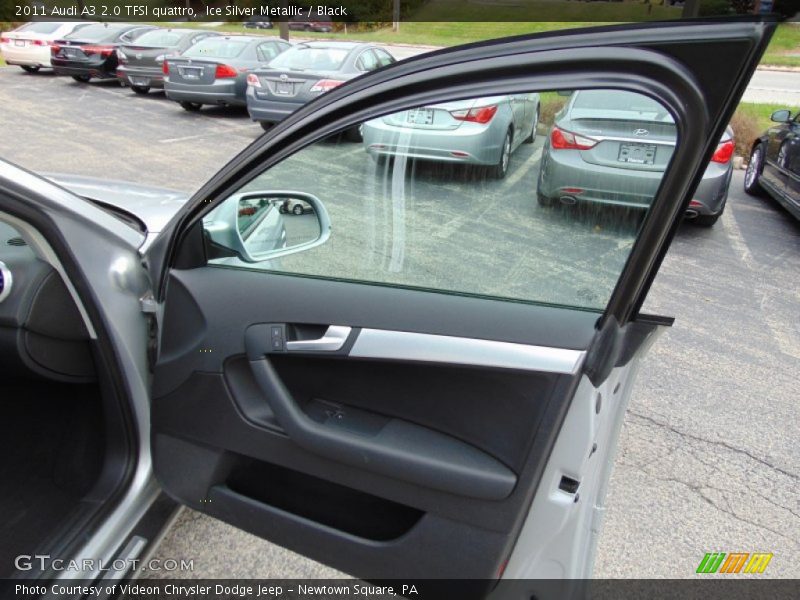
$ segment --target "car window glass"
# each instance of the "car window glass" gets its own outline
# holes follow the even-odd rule
[[[276,45],[272,43],[266,43],[258,46],[257,50],[258,60],[262,62],[267,62],[271,60],[275,57],[280,53],[280,49]]]
[[[309,46],[301,44],[291,48],[277,56],[269,66],[275,68],[298,70],[306,70],[310,69],[323,70],[338,70],[342,65],[348,54],[347,50],[340,48]]]
[[[119,29],[110,27],[103,24],[95,24],[77,29],[65,37],[65,39],[77,39],[82,41],[97,42],[115,38],[119,33]]]
[[[393,59],[390,54],[380,49],[375,49],[374,52],[378,59],[379,64],[381,67],[386,66],[393,63]]]
[[[15,31],[20,32],[46,34],[55,32],[62,24],[58,22],[31,22],[20,27]]]
[[[210,37],[202,40],[185,51],[181,56],[194,57],[202,57],[235,58],[241,55],[250,42],[249,40],[238,40],[221,37]]]
[[[228,256],[211,259],[210,263],[298,275],[558,305],[601,311],[608,302],[674,151],[677,138],[673,119],[664,117],[661,105],[642,95],[604,89],[589,113],[570,92],[546,92],[454,100],[393,113],[364,122],[358,129],[364,140],[355,143],[350,134],[312,144],[268,169],[238,191],[268,195],[271,189],[314,196],[323,204],[330,222],[330,237],[316,247],[278,258],[250,261]],[[284,222],[296,224],[292,219],[315,219],[315,213],[296,215],[285,213]]]
[[[371,50],[369,50],[362,53],[359,57],[356,64],[358,69],[364,71],[370,71],[375,69],[379,66],[378,61],[376,57]]]
[[[156,29],[147,31],[136,39],[137,45],[155,47],[172,47],[178,45],[184,34],[174,31]]]

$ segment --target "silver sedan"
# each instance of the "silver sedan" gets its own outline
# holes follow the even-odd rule
[[[363,143],[367,152],[378,160],[388,157],[403,156],[416,159],[487,166],[494,177],[504,178],[508,171],[511,154],[523,143],[533,143],[539,118],[539,95],[534,93],[479,98],[420,107],[392,114],[366,122],[363,126]]]

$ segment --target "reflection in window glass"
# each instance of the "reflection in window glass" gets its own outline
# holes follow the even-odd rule
[[[298,274],[545,303],[599,310],[604,309],[634,243],[641,221],[657,190],[675,146],[675,127],[669,114],[653,100],[637,94],[610,90],[587,92],[549,92],[475,98],[419,107],[368,121],[359,128],[364,141],[326,140],[301,150],[249,183],[242,191],[294,190],[319,197],[331,219],[331,238],[316,248],[258,264],[223,257],[212,262]]]

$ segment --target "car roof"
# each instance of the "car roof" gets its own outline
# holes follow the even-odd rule
[[[321,48],[342,49],[349,50],[360,47],[367,47],[372,45],[364,42],[336,41],[310,41],[308,42],[301,42],[296,45],[300,46],[304,46],[312,48]]]

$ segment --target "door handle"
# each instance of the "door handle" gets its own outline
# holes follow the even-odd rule
[[[286,347],[287,351],[338,351],[343,347],[351,332],[351,327],[347,326],[331,325],[321,338],[309,340],[302,340],[286,341]]]

